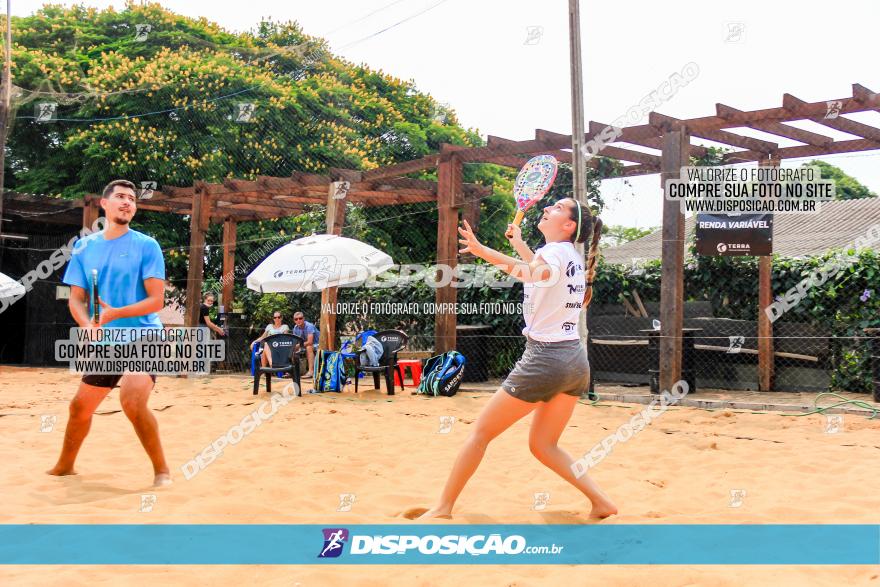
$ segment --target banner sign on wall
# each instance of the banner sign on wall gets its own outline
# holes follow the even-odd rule
[[[697,214],[695,240],[697,254],[708,256],[760,256],[772,254],[772,237],[773,213],[729,215],[728,214]]]

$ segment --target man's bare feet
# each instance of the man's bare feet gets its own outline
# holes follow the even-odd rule
[[[169,473],[159,473],[155,475],[153,487],[160,487],[167,486],[172,484],[172,480]]]
[[[72,468],[62,468],[57,465],[45,473],[55,476],[61,476],[74,475],[79,474]]]
[[[446,508],[435,507],[428,510],[416,519],[420,520],[434,518],[452,519],[451,510]]]
[[[617,507],[611,501],[602,501],[594,504],[588,517],[598,519],[603,519],[618,513]]]

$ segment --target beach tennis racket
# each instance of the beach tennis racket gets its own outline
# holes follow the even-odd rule
[[[517,211],[512,224],[519,226],[524,218],[524,214],[548,192],[554,181],[558,170],[557,160],[552,155],[540,155],[530,159],[519,172],[514,183],[513,193],[516,203]],[[509,239],[512,233],[509,229],[506,234]]]
[[[97,270],[93,269],[90,278],[90,318],[93,323],[98,324],[100,317],[100,305],[98,299],[98,274]]]

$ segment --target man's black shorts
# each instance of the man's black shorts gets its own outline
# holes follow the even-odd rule
[[[84,375],[82,378],[82,382],[92,386],[104,388],[114,388],[119,386],[119,382],[123,376],[122,374],[94,374],[92,375]],[[156,374],[149,374],[154,384],[156,381]]]

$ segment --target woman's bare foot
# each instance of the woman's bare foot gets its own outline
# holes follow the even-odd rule
[[[617,507],[610,501],[603,501],[594,503],[589,516],[590,518],[603,519],[618,513]]]
[[[171,485],[172,481],[171,477],[169,473],[159,473],[155,475],[154,480],[153,487],[161,487]]]
[[[77,473],[72,467],[68,468],[63,468],[56,465],[56,466],[45,472],[50,475],[59,476],[76,475]]]
[[[416,519],[420,520],[425,519],[436,518],[451,519],[451,508],[446,508],[436,507],[428,510]]]

